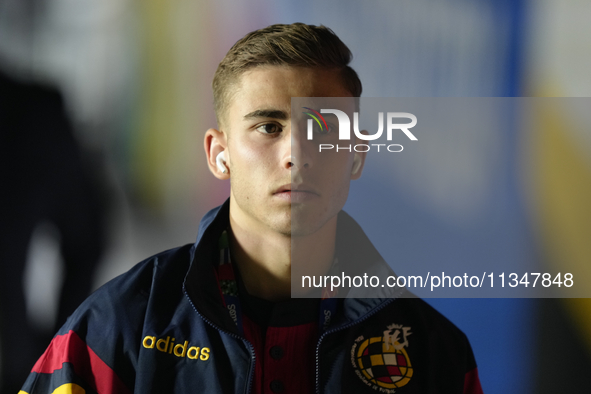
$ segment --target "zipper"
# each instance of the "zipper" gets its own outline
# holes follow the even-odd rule
[[[187,293],[185,289],[182,289],[186,297],[195,311],[199,316],[204,321],[215,329],[233,338],[241,340],[246,346],[250,350],[251,360],[250,368],[248,374],[248,380],[245,394],[249,394],[251,392],[252,388],[255,369],[256,357],[254,347],[248,340],[243,337],[233,333],[225,330],[217,326],[198,311],[193,302]]]
[[[325,331],[319,338],[316,350],[316,393],[320,394],[320,380],[319,361],[319,357],[320,347],[325,336],[326,336],[335,332],[347,329],[360,323],[366,320],[384,308],[395,300],[404,292],[404,290],[399,292],[396,296],[389,299],[361,318],[350,323]]]

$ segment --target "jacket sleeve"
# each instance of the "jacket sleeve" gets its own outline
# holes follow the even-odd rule
[[[98,356],[94,350],[73,330],[69,330],[66,334],[56,335],[45,352],[34,366],[28,378],[19,394],[24,393],[28,394],[37,393],[74,394],[95,393],[132,393],[108,364]]]
[[[153,267],[149,260],[139,264],[126,273],[110,281],[85,300],[55,336],[44,353],[33,367],[19,394],[84,394],[89,393],[112,394],[132,394],[135,381],[137,360],[148,299],[146,288],[150,285]]]
[[[478,371],[477,367],[475,367],[466,373],[464,379],[464,385],[463,394],[483,394],[483,390],[482,390],[479,378]]]
[[[464,336],[467,346],[467,367],[466,372],[464,376],[463,394],[484,394],[480,383],[477,365],[473,351],[467,337]]]

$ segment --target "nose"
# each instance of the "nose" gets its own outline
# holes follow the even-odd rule
[[[305,138],[305,134],[301,128],[292,124],[288,149],[286,153],[288,153],[285,158],[284,163],[285,168],[291,170],[308,170],[312,168],[313,163],[311,150],[312,149],[310,142]]]

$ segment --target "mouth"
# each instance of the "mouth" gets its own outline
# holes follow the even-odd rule
[[[290,202],[303,202],[315,199],[321,196],[320,195],[315,188],[305,184],[294,184],[290,183],[281,186],[274,191],[273,195],[284,200],[288,200]]]

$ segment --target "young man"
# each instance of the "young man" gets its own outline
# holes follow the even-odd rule
[[[253,32],[237,42],[219,65],[213,83],[218,129],[207,130],[204,143],[209,167],[216,177],[231,180],[231,198],[202,218],[197,243],[157,254],[95,292],[60,330],[22,388],[24,393],[195,393],[481,393],[475,362],[467,339],[456,327],[418,298],[336,298],[324,292],[323,298],[291,298],[292,265],[303,261],[307,273],[321,276],[332,270],[368,270],[360,261],[378,261],[368,269],[384,269],[379,256],[357,224],[341,210],[347,198],[350,180],[361,176],[365,154],[349,152],[322,156],[304,136],[304,116],[291,110],[291,97],[350,97],[352,106],[361,93],[361,82],[348,64],[351,56],[347,47],[327,28],[300,24],[272,26]],[[327,124],[321,138],[331,138],[333,131]]]

